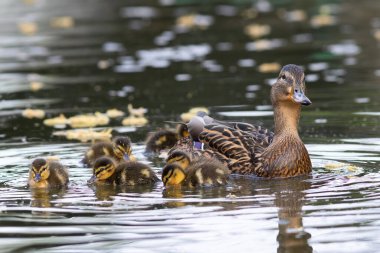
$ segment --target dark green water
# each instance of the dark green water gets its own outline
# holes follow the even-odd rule
[[[125,252],[342,252],[377,252],[380,244],[380,187],[379,165],[380,143],[380,77],[379,42],[374,35],[380,28],[380,5],[375,1],[236,1],[228,4],[214,1],[184,1],[176,0],[146,1],[4,0],[0,2],[0,221],[0,252]],[[303,109],[300,125],[300,133],[311,155],[314,171],[309,177],[283,180],[264,180],[248,178],[233,178],[234,187],[188,191],[165,191],[161,183],[152,188],[92,189],[85,184],[92,171],[81,166],[80,161],[88,145],[52,136],[54,129],[43,125],[42,120],[22,118],[21,113],[25,108],[44,109],[50,118],[62,113],[68,116],[116,108],[125,111],[128,103],[147,108],[150,123],[144,127],[122,127],[119,119],[110,121],[117,134],[127,134],[132,138],[134,151],[138,159],[151,164],[158,174],[163,163],[159,160],[150,161],[143,155],[145,135],[161,126],[165,120],[178,120],[181,113],[194,106],[207,106],[215,118],[251,122],[269,127],[273,125],[269,96],[270,85],[279,72],[263,73],[259,71],[260,64],[274,62],[283,65],[293,63],[305,66],[308,94],[314,105]],[[55,192],[32,192],[26,189],[28,166],[34,158],[48,155],[59,156],[64,164],[70,167],[70,184],[67,190]],[[243,32],[248,24],[270,24],[271,32],[261,38],[251,38]],[[177,17],[197,13],[198,26],[186,28],[176,25]],[[311,24],[314,16],[323,12],[331,24],[319,27]],[[68,27],[56,27],[51,23],[55,18],[67,16]],[[292,21],[291,10],[303,10],[303,21]],[[35,92],[30,90],[30,82],[41,82],[45,87]],[[347,164],[335,169],[337,162]]]

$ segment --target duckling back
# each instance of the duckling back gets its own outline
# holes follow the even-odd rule
[[[95,161],[99,158],[103,156],[115,157],[114,156],[113,144],[110,142],[105,142],[101,141],[103,142],[98,142],[94,144],[86,151],[85,156],[82,161],[84,164],[92,167]]]
[[[165,129],[162,129],[148,136],[146,143],[146,147],[145,152],[150,153],[154,153],[159,152],[162,150],[168,149],[174,146],[176,143],[178,139],[177,135],[178,134],[173,131]]]
[[[51,161],[53,162],[49,162],[50,174],[49,178],[48,179],[49,185],[60,186],[65,186],[68,184],[69,180],[69,176],[67,168],[60,163],[56,161]]]
[[[228,182],[228,178],[230,174],[229,169],[223,164],[214,158],[199,158],[191,163],[189,167],[185,169],[187,176],[183,185],[187,185],[191,187],[202,186],[202,187],[219,186],[226,185]]]
[[[116,174],[115,183],[119,185],[127,185],[131,186],[138,185],[144,185],[153,184],[160,181],[154,172],[148,165],[138,162],[134,162],[125,162],[118,165],[116,169]]]

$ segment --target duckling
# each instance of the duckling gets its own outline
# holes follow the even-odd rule
[[[63,187],[67,185],[69,181],[69,177],[68,172],[66,167],[59,162],[55,160],[48,160],[41,158],[36,158],[32,163],[29,172],[28,186],[31,188],[42,188],[59,187]]]
[[[305,75],[302,67],[290,63],[282,68],[276,81],[272,86],[270,95],[274,111],[274,133],[262,127],[245,123],[227,122],[212,120],[208,123],[202,117],[196,121],[199,122],[192,127],[189,121],[188,127],[193,141],[199,141],[203,143],[202,150],[217,154],[218,159],[227,164],[232,173],[257,175],[256,176],[273,178],[274,177],[290,177],[309,174],[312,169],[311,161],[307,150],[298,133],[298,124],[301,110],[301,106],[307,106],[311,104],[310,100],[305,94]],[[181,149],[192,152],[202,152],[194,149],[191,142],[185,140],[180,142],[171,149]]]
[[[215,158],[198,157],[192,160],[189,155],[185,152],[178,150],[172,153],[167,159],[167,164],[164,168],[162,174],[162,180],[165,186],[176,185],[181,185],[190,187],[205,186],[217,186],[226,185],[228,177],[230,173],[227,167]]]
[[[139,162],[135,162],[131,161],[123,162],[117,165],[115,161],[111,158],[103,156],[97,159],[94,164],[93,169],[93,175],[88,183],[102,184],[123,185],[133,186],[136,185],[144,185],[153,184],[159,181],[159,179],[150,167],[144,164]]]
[[[131,141],[129,137],[124,137],[120,136],[115,138],[110,142],[97,142],[85,153],[85,157],[82,161],[85,165],[92,166],[97,158],[104,156],[109,156],[113,158],[118,162],[131,160],[135,159],[132,153],[131,145]]]
[[[189,132],[188,132],[186,124],[178,124],[176,131],[171,130],[167,129],[163,129],[159,130],[154,133],[149,135],[146,142],[146,147],[145,152],[148,153],[157,153],[163,150],[172,148],[176,143],[179,139],[184,137],[189,136]]]

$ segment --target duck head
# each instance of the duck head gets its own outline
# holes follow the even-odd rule
[[[132,153],[131,145],[131,141],[129,137],[117,137],[113,140],[114,146],[114,150],[115,156],[119,158],[119,159],[130,160],[130,157]]]
[[[50,171],[48,162],[45,159],[41,158],[36,158],[32,163],[31,167],[30,172],[34,181],[38,183],[39,182],[45,180],[47,180],[50,175]]]
[[[273,106],[280,104],[285,104],[304,105],[306,106],[312,103],[309,98],[306,97],[305,92],[306,89],[305,84],[305,76],[303,68],[299,66],[292,64],[288,64],[290,65],[285,65],[282,69],[276,82],[272,87],[271,94],[271,98]]]
[[[186,175],[180,164],[176,163],[170,163],[172,164],[168,164],[163,168],[162,175],[162,180],[165,186],[172,186],[179,185],[185,180],[186,176]]]
[[[107,157],[99,157],[95,162],[93,168],[93,175],[88,182],[88,183],[92,183],[101,181],[105,180],[109,178],[114,174],[116,170],[116,166],[113,160]]]
[[[189,165],[191,161],[190,156],[185,152],[180,150],[176,150],[170,154],[167,158],[166,160],[167,164],[171,164],[176,163],[181,166],[181,168],[185,170]]]

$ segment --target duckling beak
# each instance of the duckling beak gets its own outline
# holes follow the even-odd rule
[[[39,182],[41,180],[41,176],[38,172],[37,174],[35,174],[34,180],[35,182]]]
[[[130,156],[128,154],[124,154],[123,156],[124,160],[129,161],[130,160]]]
[[[301,90],[296,89],[294,92],[293,96],[293,100],[297,103],[301,104],[302,105],[308,106],[308,105],[312,104],[311,100],[308,98],[306,96]]]
[[[96,178],[96,176],[94,175],[86,182],[89,184],[93,184],[95,182]]]

